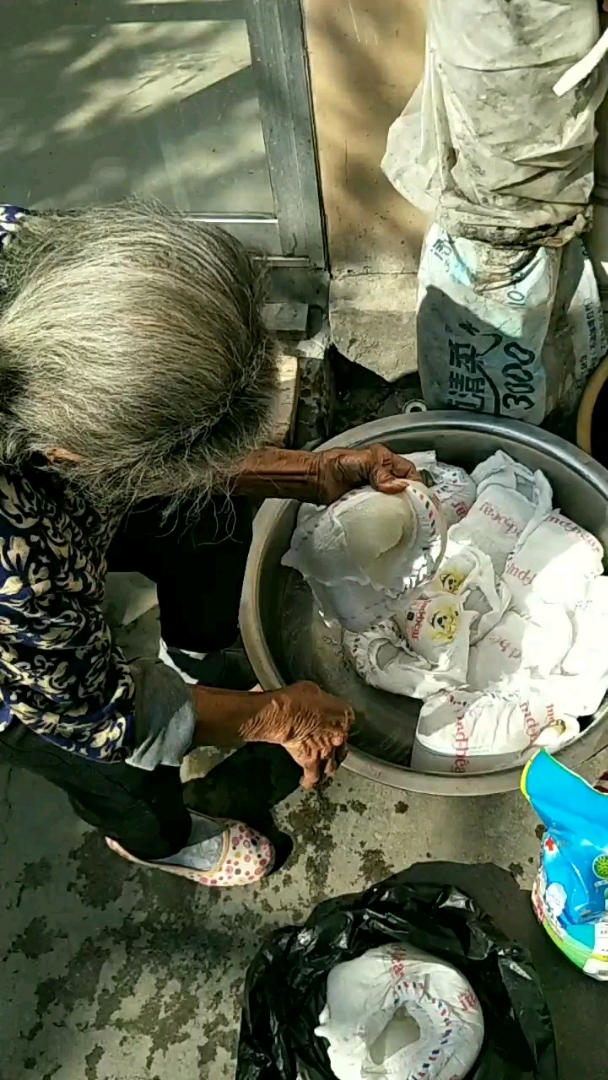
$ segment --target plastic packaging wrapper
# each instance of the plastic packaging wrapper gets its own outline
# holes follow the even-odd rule
[[[451,236],[434,223],[425,239],[419,267],[417,309],[418,364],[424,400],[430,409],[464,409],[538,424],[555,411],[566,416],[575,411],[589,378],[606,353],[607,345],[600,298],[592,264],[578,237],[564,247],[535,246],[524,249]]]
[[[569,959],[587,974],[599,980],[608,980],[608,796],[592,787],[545,752],[540,752],[528,765],[522,777],[522,790],[548,829],[543,841],[539,871],[533,887],[532,902],[539,921],[554,942]]]
[[[353,960],[371,949],[394,943],[421,950],[455,967],[472,987],[484,1013],[485,1044],[468,1080],[516,1080],[529,1074],[537,1080],[558,1080],[553,1030],[542,989],[526,950],[505,938],[469,897],[451,886],[409,883],[401,873],[361,894],[339,897],[319,905],[302,927],[289,927],[276,931],[256,956],[248,972],[235,1080],[334,1080],[324,1040],[313,1034],[326,1004],[328,975],[339,964]]]

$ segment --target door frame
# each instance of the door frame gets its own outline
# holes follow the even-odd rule
[[[299,301],[322,306],[327,293],[328,265],[325,225],[322,203],[305,29],[301,0],[244,0],[252,63],[275,210],[274,214],[252,213],[200,213],[188,215],[191,219],[215,223],[230,231],[248,247],[263,256],[272,270],[272,277],[288,298],[297,292]]]

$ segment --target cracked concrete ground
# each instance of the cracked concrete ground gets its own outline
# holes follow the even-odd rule
[[[277,814],[281,828],[293,837],[295,847],[283,869],[258,887],[242,890],[207,890],[166,874],[139,869],[112,854],[97,834],[74,817],[63,794],[26,772],[0,767],[0,964],[3,975],[0,999],[0,1080],[233,1080],[243,982],[246,968],[266,934],[279,926],[304,919],[314,905],[328,896],[361,889],[410,864],[422,863],[426,873],[447,877],[448,871],[435,863],[493,864],[506,870],[451,868],[456,884],[468,889],[510,934],[529,944],[543,977],[558,1033],[563,1080],[587,1080],[604,1074],[603,1022],[606,989],[572,968],[534,923],[527,892],[534,874],[542,828],[519,793],[482,799],[440,799],[386,789],[343,771],[331,787],[317,794],[292,794]],[[194,759],[190,775],[205,771],[214,759],[203,754]],[[587,773],[598,775],[608,762],[597,759]],[[240,777],[252,777],[251,764],[246,761]]]

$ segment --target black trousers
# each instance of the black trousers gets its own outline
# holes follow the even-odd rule
[[[248,499],[217,496],[198,510],[195,504],[184,503],[177,512],[165,519],[165,503],[158,501],[144,504],[125,519],[114,540],[109,553],[109,570],[114,571],[139,571],[157,584],[162,638],[167,645],[199,652],[208,652],[229,647],[237,638],[240,598],[252,532],[252,513]]]
[[[167,518],[165,504],[157,500],[135,509],[122,524],[109,552],[109,570],[139,571],[157,583],[162,637],[167,645],[204,653],[230,646],[237,636],[240,596],[251,535],[251,509],[246,499],[227,500],[223,495],[212,500],[201,509],[187,503]],[[60,749],[17,722],[0,734],[0,760],[41,775],[65,791],[77,815],[115,840],[140,859],[159,859],[176,853],[188,840],[191,818],[185,808],[178,768],[160,767],[150,773],[126,764],[100,764]]]

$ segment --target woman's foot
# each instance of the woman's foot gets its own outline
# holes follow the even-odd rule
[[[215,887],[228,887],[254,884],[270,874],[274,865],[275,851],[270,841],[253,829],[239,822],[227,821],[223,832],[212,838],[186,847],[177,854],[167,859],[155,860],[142,860],[130,854],[116,840],[106,837],[107,845],[119,855],[139,865],[162,870],[184,877],[203,885]]]

